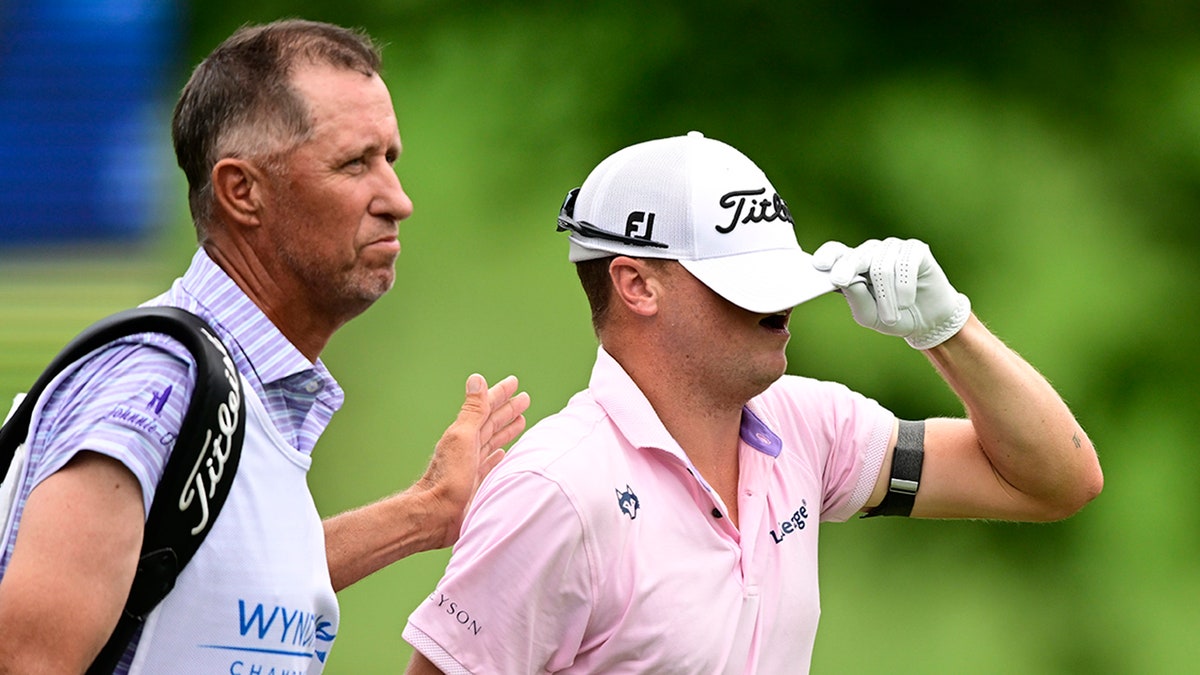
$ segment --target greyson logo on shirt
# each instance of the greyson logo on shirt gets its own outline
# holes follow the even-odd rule
[[[779,544],[790,534],[805,529],[807,519],[809,515],[806,500],[802,500],[801,505],[789,518],[780,522],[776,529],[772,529],[770,532],[771,537],[775,544]]]
[[[455,621],[475,635],[479,634],[481,630],[481,626],[474,620],[466,609],[440,592],[436,592],[429,596],[430,601],[435,602],[437,607],[452,617]]]

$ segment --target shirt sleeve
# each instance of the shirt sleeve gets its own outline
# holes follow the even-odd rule
[[[91,354],[44,396],[44,403],[34,423],[30,457],[38,459],[31,478],[34,486],[63,467],[80,451],[92,451],[114,458],[130,469],[140,483],[146,514],[179,431],[193,390],[195,366],[188,351],[178,342],[164,338],[152,345],[138,340],[118,341]]]
[[[572,502],[553,480],[535,472],[519,472],[486,482],[477,495],[445,573],[434,592],[410,615],[404,637],[446,673],[532,673],[553,672],[570,666],[580,648],[593,604],[593,572],[581,520]]]
[[[865,505],[877,481],[896,416],[876,401],[837,383],[786,375],[764,395],[763,400],[780,418],[781,427],[788,436],[788,443],[798,452],[805,463],[819,467],[822,496],[821,521],[844,521],[851,517]]]

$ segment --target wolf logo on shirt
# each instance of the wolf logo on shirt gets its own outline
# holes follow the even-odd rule
[[[619,507],[624,514],[628,516],[631,520],[635,519],[640,505],[638,498],[627,484],[624,492],[618,489],[615,490]]]

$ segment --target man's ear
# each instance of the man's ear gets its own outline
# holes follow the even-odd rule
[[[609,273],[614,289],[614,298],[635,315],[647,317],[657,314],[659,301],[664,287],[661,278],[661,267],[648,264],[645,260],[623,256],[616,256],[609,265]]]
[[[229,221],[248,227],[254,227],[260,225],[265,185],[265,175],[254,165],[244,160],[235,158],[224,158],[213,166],[211,177],[216,205]]]

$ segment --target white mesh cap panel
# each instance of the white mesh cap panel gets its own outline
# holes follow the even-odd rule
[[[685,166],[687,151],[684,144],[653,141],[628,147],[606,158],[589,176],[581,188],[575,211],[575,218],[610,232],[641,237],[667,244],[668,248],[634,246],[616,242],[572,236],[572,241],[585,247],[598,249],[601,254],[588,257],[599,257],[615,253],[646,257],[672,258],[691,257],[694,250],[689,205],[692,192],[681,167]],[[645,214],[644,219],[638,222],[636,214]]]

